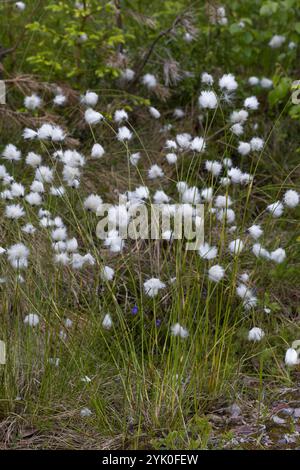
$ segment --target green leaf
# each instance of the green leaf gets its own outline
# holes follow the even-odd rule
[[[260,9],[260,15],[263,16],[270,16],[274,14],[278,9],[278,3],[270,1],[264,3]]]
[[[235,23],[231,24],[229,28],[229,32],[232,34],[240,33],[243,28],[241,28],[241,27],[238,23]]]
[[[274,90],[270,91],[268,96],[268,100],[271,107],[272,107],[282,100],[289,93],[291,85],[291,79],[287,77],[285,77],[281,79],[279,83]]]

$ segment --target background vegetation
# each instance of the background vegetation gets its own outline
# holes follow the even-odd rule
[[[144,448],[190,449],[231,447],[235,448],[298,445],[297,420],[286,419],[280,432],[271,426],[278,401],[297,408],[298,369],[288,369],[284,363],[284,353],[294,340],[300,338],[299,317],[300,239],[299,206],[278,221],[268,219],[264,226],[266,240],[278,247],[283,243],[289,258],[282,264],[270,265],[246,253],[241,266],[252,273],[251,281],[260,298],[258,307],[245,314],[234,293],[241,265],[223,255],[231,268],[227,285],[217,288],[206,281],[207,267],[196,252],[188,256],[180,244],[166,246],[165,242],[132,247],[120,256],[111,255],[101,247],[95,235],[97,217],[83,210],[83,199],[90,193],[97,192],[108,202],[114,202],[116,194],[143,184],[150,162],[164,161],[166,136],[161,125],[174,124],[173,139],[178,131],[211,138],[206,157],[211,160],[233,156],[245,171],[254,170],[256,186],[250,194],[247,188],[233,191],[232,197],[238,201],[237,215],[242,233],[265,208],[287,189],[300,189],[298,145],[300,106],[291,102],[291,83],[299,78],[300,0],[270,1],[247,0],[218,3],[201,1],[88,0],[74,1],[30,0],[23,12],[10,1],[1,1],[0,72],[7,85],[7,104],[0,107],[1,154],[7,143],[13,142],[26,155],[33,147],[21,137],[24,127],[36,128],[44,122],[56,123],[68,131],[68,145],[88,156],[94,141],[100,141],[106,150],[106,159],[87,164],[79,191],[68,191],[63,201],[48,196],[44,207],[62,218],[78,238],[81,250],[90,251],[96,260],[96,265],[79,273],[68,268],[61,270],[53,262],[48,232],[39,232],[34,241],[22,233],[17,222],[4,219],[5,201],[0,200],[0,246],[8,247],[19,239],[29,244],[33,261],[26,273],[26,282],[20,282],[4,257],[0,256],[0,276],[8,277],[8,282],[0,286],[1,335],[7,343],[8,364],[0,367],[0,430],[3,447],[58,448]],[[235,146],[227,132],[228,112],[225,101],[218,114],[205,127],[199,118],[198,99],[203,71],[218,77],[232,72],[240,85],[235,98],[240,108],[246,97],[255,94],[261,103],[254,124],[267,144],[253,164],[237,155]],[[128,174],[127,159],[129,149],[116,140],[110,124],[94,130],[84,124],[84,110],[79,98],[88,89],[99,94],[98,108],[109,124],[116,110],[122,108],[129,112],[131,129],[136,136],[129,153],[140,152],[146,157],[140,172]],[[202,185],[201,158],[193,164],[181,158],[175,176],[167,169],[162,189],[175,198],[177,177],[182,174],[190,185]],[[143,290],[143,282],[152,275],[178,278],[159,299],[148,299]],[[22,162],[18,167],[6,165],[11,174],[25,185],[32,182],[32,171]],[[169,334],[171,325],[180,319],[190,331],[190,340],[184,341]],[[258,324],[268,332],[263,342],[247,343],[248,329]],[[24,105],[24,96],[36,93],[43,99],[43,106],[30,112]],[[30,310],[38,313],[42,320],[38,329],[25,327],[23,319]],[[272,88],[249,87],[249,76],[272,79]],[[58,86],[68,99],[67,107],[56,108],[51,101]],[[55,146],[37,142],[35,149],[49,163]],[[115,268],[115,279],[110,283],[101,281],[101,267],[107,264]],[[155,74],[159,84],[152,90],[143,85],[142,78],[145,73]],[[274,49],[268,45],[274,34],[286,37],[283,47]],[[103,315],[111,311],[115,326],[107,332],[102,325]],[[161,123],[149,118],[148,105],[157,106],[162,116]],[[127,82],[121,79],[126,67],[136,72],[133,80]],[[33,225],[39,221],[36,211],[27,206],[26,213]],[[172,116],[175,108],[181,108],[186,115],[180,121]],[[236,439],[242,426],[248,427],[247,440]],[[218,235],[208,221],[207,229],[214,240]],[[293,436],[294,441],[277,443],[286,434]],[[65,326],[66,317],[74,322],[70,332]],[[253,137],[253,127],[248,126],[245,139]],[[84,408],[92,411],[90,416],[81,416]],[[217,14],[220,7],[225,7],[225,17]],[[146,181],[151,191],[157,186]],[[236,102],[227,104],[232,112]]]

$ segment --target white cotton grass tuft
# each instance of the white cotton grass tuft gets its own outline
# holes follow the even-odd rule
[[[54,256],[54,261],[55,263],[60,265],[67,266],[70,262],[70,260],[68,254],[63,252],[64,253],[59,253]]]
[[[90,417],[92,415],[92,411],[89,408],[85,407],[81,409],[80,412],[80,416],[83,417]]]
[[[249,85],[253,86],[257,86],[259,83],[259,78],[255,76],[250,76],[252,77],[249,77],[248,81]]]
[[[153,164],[148,171],[148,178],[150,179],[154,179],[159,178],[164,176],[164,173],[161,167],[160,168],[157,164]]]
[[[251,145],[249,143],[245,142],[239,142],[238,149],[237,149],[239,154],[241,154],[243,156],[248,155],[250,153],[251,149]]]
[[[58,227],[51,232],[51,236],[54,241],[64,241],[67,237],[67,231],[65,227]]]
[[[286,258],[286,253],[284,249],[283,248],[279,248],[271,252],[270,253],[270,259],[278,264],[282,263]]]
[[[54,98],[53,100],[53,104],[57,106],[62,106],[66,103],[67,99],[65,95],[61,94],[57,94]]]
[[[26,140],[32,140],[36,138],[38,134],[37,131],[34,130],[29,128],[25,128],[22,134],[23,138]]]
[[[92,148],[91,153],[91,157],[95,159],[101,158],[104,155],[105,151],[102,145],[98,143],[95,143]]]
[[[161,281],[157,278],[152,278],[144,282],[144,290],[145,294],[149,296],[149,297],[153,297],[157,296],[160,290],[165,288],[166,286],[166,284]]]
[[[209,86],[212,86],[214,82],[213,76],[210,74],[206,72],[203,72],[201,76],[201,81],[204,85],[205,84]]]
[[[232,224],[235,220],[235,212],[230,208],[223,208],[219,210],[218,210],[216,214],[217,220],[218,220],[223,223]]]
[[[81,96],[81,103],[82,103],[90,107],[95,107],[98,102],[98,96],[95,92],[89,91],[88,91],[84,94],[86,95]]]
[[[122,80],[129,82],[133,80],[135,76],[135,72],[131,69],[127,68],[121,72],[121,76]]]
[[[230,129],[232,133],[236,135],[237,136],[239,136],[243,134],[244,133],[244,129],[242,125],[243,124],[237,123],[236,123],[232,125]]]
[[[232,167],[234,168],[230,168],[230,169],[227,173],[228,176],[233,184],[237,184],[241,183],[242,175],[242,173],[240,169],[236,167]]]
[[[269,260],[270,258],[270,253],[259,243],[255,243],[252,248],[252,251],[254,255],[258,258],[261,258]]]
[[[232,92],[236,90],[238,87],[238,85],[235,78],[233,74],[224,74],[219,80],[219,87],[228,91],[228,92]]]
[[[201,197],[204,201],[209,202],[212,200],[213,196],[213,188],[209,187],[201,190]]]
[[[198,204],[200,201],[200,195],[199,191],[197,187],[191,187],[184,190],[181,197],[183,203],[196,204]]]
[[[43,183],[40,181],[35,180],[31,183],[30,188],[30,190],[33,192],[39,193],[43,193],[45,192],[45,188]]]
[[[187,338],[189,335],[189,334],[188,330],[183,327],[178,323],[177,323],[171,326],[171,332],[174,337],[178,336],[183,339]]]
[[[102,323],[103,328],[109,330],[112,328],[113,324],[113,322],[110,314],[108,312],[104,317]]]
[[[235,239],[229,243],[229,250],[231,254],[235,255],[239,255],[242,251],[244,247],[244,244],[242,240],[240,239]]]
[[[210,280],[217,283],[218,282],[222,280],[225,274],[225,272],[223,267],[219,265],[215,265],[211,267],[210,268],[208,271],[208,276]]]
[[[24,324],[34,327],[38,325],[40,321],[38,315],[34,313],[29,313],[29,314],[25,316],[24,320]]]
[[[188,184],[184,181],[181,181],[177,182],[176,186],[177,190],[180,194],[184,194],[182,193],[188,188]]]
[[[217,95],[212,91],[202,91],[200,94],[198,101],[199,103],[200,108],[209,109],[213,109],[217,108],[218,104],[218,102]]]
[[[200,245],[198,252],[201,258],[208,260],[215,259],[218,253],[218,250],[216,246],[211,246],[207,243],[203,243],[205,244]]]
[[[103,120],[103,115],[100,113],[90,108],[88,108],[85,112],[84,116],[85,120],[89,125],[93,125],[98,123]]]
[[[281,201],[277,201],[267,206],[266,210],[273,216],[271,217],[277,218],[281,216],[283,214],[284,208],[283,203],[282,205]]]
[[[265,335],[264,331],[260,328],[256,327],[254,327],[249,331],[248,336],[248,340],[254,342],[258,342],[262,340],[265,336]]]
[[[53,196],[58,197],[62,197],[65,193],[66,191],[64,187],[62,186],[56,187],[52,186],[50,189],[50,194]]]
[[[20,11],[24,11],[26,8],[26,4],[24,2],[20,1],[16,2],[15,3],[15,7]]]
[[[14,144],[7,144],[2,153],[2,157],[6,160],[13,162],[14,161],[19,161],[21,158],[21,153]]]
[[[90,383],[92,380],[90,377],[85,375],[85,376],[81,378],[81,381],[85,383]]]
[[[139,161],[140,161],[141,157],[141,156],[140,152],[136,152],[136,153],[131,154],[129,158],[130,162],[133,166],[137,166]]]
[[[223,208],[228,207],[232,205],[232,201],[229,195],[228,194],[226,195],[218,195],[215,199],[214,206],[218,208]]]
[[[25,191],[25,189],[23,185],[19,183],[13,182],[10,189],[11,193],[14,198],[16,198],[20,197],[20,198],[24,197]]]
[[[127,227],[128,224],[130,219],[129,213],[126,206],[121,204],[119,205],[111,206],[108,211],[108,220],[112,225],[116,227],[123,228]]]
[[[245,272],[243,273],[239,276],[239,278],[240,280],[245,283],[249,281],[249,274]]]
[[[25,216],[25,212],[23,208],[23,207],[18,204],[13,204],[11,205],[7,205],[5,208],[5,217],[6,217],[13,220],[17,220],[20,218]]]
[[[263,232],[263,231],[260,225],[256,224],[254,224],[248,228],[247,231],[251,237],[255,240],[256,240],[262,236]]]
[[[131,139],[133,135],[131,131],[125,126],[123,126],[118,129],[117,138],[118,140],[122,142],[131,140]]]
[[[42,102],[41,98],[37,95],[35,94],[31,94],[33,95],[27,96],[25,97],[24,102],[24,106],[29,110],[34,110],[42,106]]]
[[[53,125],[48,123],[45,123],[41,125],[41,127],[37,130],[36,135],[36,137],[40,140],[51,140],[55,142],[60,142],[64,140],[65,138],[65,134],[63,130],[58,126]],[[29,136],[26,137],[29,138]],[[27,132],[28,134],[28,129]]]
[[[205,140],[201,137],[195,137],[190,143],[190,149],[196,152],[202,152],[205,150],[206,146]]]
[[[176,140],[180,148],[184,150],[188,149],[190,146],[190,144],[192,137],[189,133],[182,133],[176,135]]]
[[[258,137],[253,137],[250,141],[251,150],[254,151],[261,151],[263,148],[264,144],[264,140]]]
[[[103,202],[101,197],[100,196],[95,194],[91,194],[85,199],[83,205],[85,209],[96,213],[98,208],[102,205]]]
[[[175,108],[173,114],[174,117],[178,119],[180,119],[184,117],[185,115],[185,111],[183,109],[179,108]]]
[[[174,153],[168,153],[167,155],[166,153],[166,158],[167,162],[171,165],[176,164],[177,160],[177,155]]]
[[[230,119],[231,123],[235,124],[236,123],[243,124],[247,121],[249,113],[246,110],[242,109],[238,111],[233,111],[230,116]]]
[[[119,124],[124,121],[128,120],[128,115],[126,111],[122,109],[120,110],[116,110],[114,114],[114,121],[118,124]]]
[[[53,180],[54,176],[53,169],[47,166],[39,166],[36,170],[35,175],[35,179],[43,183],[51,183]]]
[[[159,119],[161,117],[161,113],[154,107],[150,106],[149,108],[149,112],[151,116],[155,119]]]
[[[222,169],[222,165],[221,163],[217,161],[213,161],[207,160],[205,163],[205,169],[209,172],[213,174],[213,176],[219,176],[219,173],[220,175]]]
[[[114,269],[108,266],[104,266],[101,272],[101,278],[104,280],[108,281],[112,281],[114,277],[115,272]]]
[[[41,165],[42,159],[42,158],[40,155],[33,152],[29,152],[26,157],[25,160],[26,164],[34,168],[35,168]]]
[[[299,194],[294,190],[287,190],[284,195],[283,200],[284,204],[288,207],[290,208],[294,208],[299,205]]]
[[[66,245],[65,245],[67,253],[68,252],[75,252],[78,248],[78,243],[76,238],[74,236],[73,238],[66,240]]]
[[[168,203],[170,199],[168,195],[162,190],[157,190],[154,195],[153,198],[153,200],[155,204],[159,204]]]
[[[37,206],[42,204],[42,198],[38,192],[32,192],[28,194],[25,197],[26,202],[32,206]]]
[[[147,73],[142,77],[142,81],[143,85],[145,85],[149,90],[154,89],[157,85],[157,80],[155,76],[153,74]]]
[[[282,35],[277,35],[276,33],[271,39],[268,44],[273,49],[281,47],[286,40],[286,37]]]
[[[177,145],[176,141],[174,140],[172,140],[168,139],[165,144],[165,148],[172,150],[176,150],[178,146]]]
[[[110,230],[107,235],[107,237],[104,242],[104,246],[108,247],[112,253],[116,253],[121,252],[124,247],[124,241],[120,236],[118,231],[116,230]]]
[[[300,363],[299,354],[293,347],[289,348],[288,348],[285,355],[285,363],[286,365],[291,367],[292,366],[297,365]]]
[[[259,103],[256,97],[255,96],[251,96],[251,97],[246,98],[244,102],[244,107],[251,110],[257,110],[259,106]]]
[[[13,268],[18,269],[27,268],[28,264],[29,249],[22,243],[18,243],[13,245],[7,249],[7,256],[10,263]]]

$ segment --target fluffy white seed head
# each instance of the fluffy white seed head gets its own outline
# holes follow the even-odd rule
[[[285,357],[285,364],[288,366],[293,366],[299,364],[299,359],[297,351],[293,348],[289,348],[286,352]]]
[[[225,273],[224,269],[222,266],[218,265],[215,265],[211,267],[208,272],[209,279],[214,282],[219,282],[224,277]]]
[[[218,102],[216,94],[212,91],[202,91],[198,99],[200,108],[209,109],[214,109],[218,106]]]
[[[188,330],[183,327],[178,323],[172,325],[171,330],[172,335],[174,336],[178,336],[183,339],[187,338],[189,335]]]
[[[110,314],[109,313],[105,315],[103,319],[102,324],[103,328],[107,329],[108,330],[112,328],[113,324],[112,319]]]
[[[144,282],[144,288],[145,294],[149,296],[150,297],[154,297],[158,294],[160,290],[166,287],[165,283],[164,283],[157,278],[152,278]]]
[[[29,314],[25,316],[24,321],[24,323],[30,326],[36,327],[39,323],[39,316],[37,314],[33,313],[29,313]]]
[[[248,340],[251,341],[256,342],[260,341],[264,338],[265,334],[263,330],[262,329],[257,327],[254,327],[249,331],[248,336]]]
[[[299,206],[299,195],[296,191],[292,190],[289,190],[285,192],[283,199],[284,204],[288,207],[291,208],[295,208],[298,204]]]
[[[92,148],[91,153],[92,158],[96,158],[94,159],[100,158],[104,155],[105,151],[101,144],[97,143],[95,143]]]
[[[26,96],[24,100],[24,106],[29,110],[34,110],[42,106],[42,101],[40,97],[35,94],[30,95],[32,96]]]

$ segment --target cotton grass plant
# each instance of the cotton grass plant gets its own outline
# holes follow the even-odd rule
[[[223,74],[218,79],[204,72],[194,115],[198,125],[178,112],[171,118],[157,107],[140,106],[133,110],[124,100],[113,109],[106,110],[100,92],[85,90],[70,113],[77,114],[76,123],[68,128],[51,122],[25,128],[2,147],[0,173],[1,244],[1,339],[7,342],[8,362],[1,370],[2,415],[14,415],[44,429],[54,423],[65,429],[75,429],[88,437],[95,429],[105,436],[121,436],[122,446],[138,447],[163,432],[182,429],[189,447],[189,420],[207,411],[214,401],[231,396],[244,373],[266,379],[271,372],[278,383],[288,383],[292,367],[299,363],[291,344],[298,335],[281,337],[273,301],[270,308],[264,303],[271,283],[267,281],[268,272],[287,267],[294,250],[286,238],[286,226],[299,215],[299,193],[293,182],[293,171],[282,174],[277,185],[271,186],[260,172],[268,168],[268,147],[279,121],[265,134],[260,123],[260,103],[247,84],[243,90],[234,74]],[[128,226],[131,208],[138,202],[150,207],[156,201],[173,214],[174,204],[183,203],[188,212],[194,203],[205,204],[205,242],[197,251],[186,251],[186,240],[174,240],[171,232],[158,240],[121,240],[119,233],[120,225]],[[110,216],[119,216],[119,226],[104,243],[96,237],[97,211],[104,202],[114,204]],[[30,94],[24,101],[29,113],[43,107],[44,98]],[[157,86],[158,78],[146,73],[140,80],[150,91]],[[61,106],[68,110],[67,98],[57,94],[51,98],[53,108]],[[79,147],[69,146],[67,138],[78,138]]]

